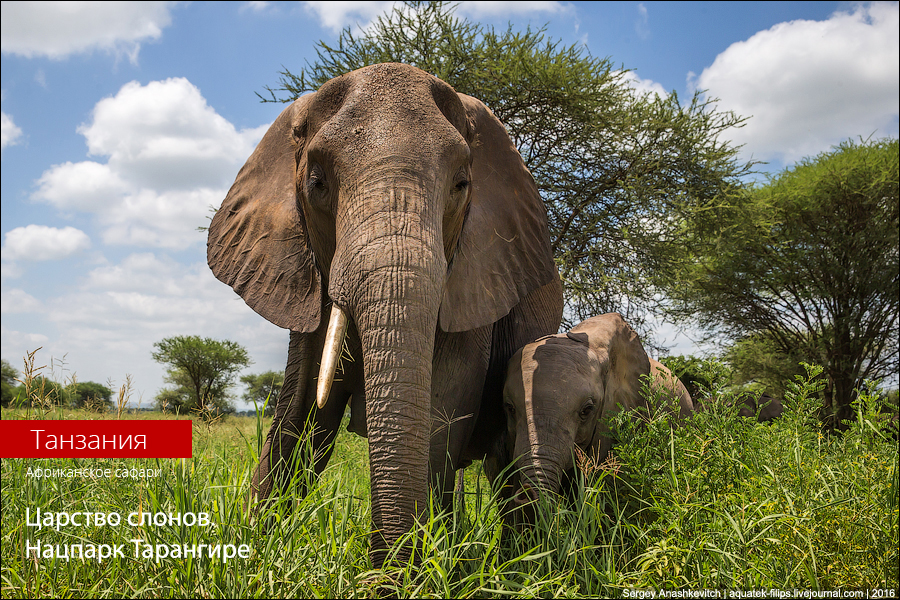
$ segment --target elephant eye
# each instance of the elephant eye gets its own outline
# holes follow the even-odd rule
[[[463,168],[458,171],[455,177],[454,191],[458,193],[459,192],[465,192],[470,184],[467,171]]]
[[[319,164],[314,164],[310,169],[307,178],[307,186],[308,192],[321,192],[325,190],[326,186],[326,179],[324,170]]]
[[[582,407],[580,411],[580,419],[585,420],[594,412],[595,406],[593,399],[589,399]]]
[[[512,403],[512,402],[508,401],[504,402],[504,408],[509,416],[510,417],[514,417],[515,415],[515,407]]]

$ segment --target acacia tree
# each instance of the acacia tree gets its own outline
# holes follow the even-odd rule
[[[544,29],[500,32],[453,16],[455,7],[445,2],[407,2],[374,21],[368,32],[356,37],[348,27],[340,35],[336,47],[318,41],[316,58],[294,73],[284,68],[278,88],[268,88],[263,100],[287,102],[341,74],[378,62],[401,62],[414,65],[451,84],[458,91],[481,99],[503,122],[534,177],[548,211],[552,247],[565,285],[566,325],[603,312],[619,311],[640,330],[655,294],[647,273],[665,267],[673,248],[685,243],[672,233],[680,215],[708,205],[734,187],[753,165],[737,163],[737,150],[719,137],[723,132],[744,122],[731,112],[718,112],[698,93],[683,106],[675,93],[661,96],[636,90],[628,70],[614,66],[610,59],[591,56],[581,44],[566,46],[545,37]]]
[[[851,403],[864,379],[877,379],[898,373],[898,323],[900,300],[898,181],[900,147],[896,138],[856,143],[847,141],[830,152],[804,160],[764,184],[736,196],[730,204],[718,211],[717,222],[689,223],[687,234],[703,241],[705,250],[687,258],[666,283],[667,293],[676,300],[670,311],[673,318],[693,320],[710,334],[756,347],[763,343],[784,357],[798,357],[823,366],[827,381],[823,394],[825,423],[835,427],[852,415]],[[744,352],[744,360],[753,362],[752,353]]]
[[[152,353],[153,360],[168,366],[167,380],[176,386],[174,390],[164,390],[160,397],[166,399],[173,399],[184,409],[188,409],[212,405],[226,412],[233,410],[227,395],[228,388],[232,385],[238,372],[252,363],[246,350],[235,342],[227,340],[217,340],[195,336],[176,336],[154,343],[156,351]]]
[[[278,396],[282,388],[284,380],[284,371],[269,371],[259,374],[251,374],[245,375],[240,378],[241,382],[247,385],[247,390],[242,399],[249,404],[255,404],[261,409],[265,406],[265,414],[270,415],[274,415],[276,405],[277,405]]]
[[[72,405],[77,408],[82,408],[90,406],[99,407],[112,407],[112,390],[106,386],[92,381],[86,382],[77,382],[74,387],[70,392]]]

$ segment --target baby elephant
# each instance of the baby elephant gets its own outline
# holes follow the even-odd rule
[[[522,348],[510,361],[503,396],[507,419],[507,430],[499,452],[507,459],[500,464],[516,461],[516,468],[504,489],[504,497],[513,499],[514,507],[525,505],[535,498],[539,491],[557,493],[567,484],[569,474],[574,468],[573,455],[576,447],[601,462],[607,457],[611,442],[598,419],[618,411],[646,407],[653,413],[662,408],[680,417],[692,415],[693,405],[688,391],[668,369],[648,357],[637,335],[618,313],[609,313],[587,319],[566,333],[546,336]],[[652,375],[650,397],[660,400],[661,406],[648,406],[641,389],[648,375]],[[489,476],[496,465],[486,459],[485,466]]]

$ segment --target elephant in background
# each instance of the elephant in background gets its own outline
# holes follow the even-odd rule
[[[577,447],[599,464],[606,459],[611,445],[610,432],[601,420],[620,410],[646,409],[652,414],[663,410],[678,418],[692,415],[693,406],[686,388],[664,366],[648,357],[637,334],[618,313],[609,313],[587,319],[566,333],[546,336],[526,345],[510,359],[503,395],[507,419],[507,431],[485,463],[486,473],[493,479],[503,476],[508,477],[501,488],[503,500],[512,499],[513,521],[529,520],[523,510],[540,492],[558,494],[567,487],[575,467],[573,456]],[[501,475],[500,468],[515,461],[517,470]],[[651,405],[645,395],[648,376]]]
[[[733,398],[727,396],[723,399],[709,398],[695,403],[695,411],[705,411],[712,402],[723,401],[729,406],[738,405],[738,416],[749,418],[754,418],[761,423],[767,423],[782,416],[784,412],[784,407],[781,399],[764,392],[761,394],[749,392],[744,392]]]
[[[427,511],[429,488],[434,488],[445,508],[452,505],[454,471],[483,456],[505,429],[501,387],[509,357],[529,340],[558,330],[562,312],[562,287],[551,252],[546,211],[533,179],[501,123],[479,100],[456,92],[444,82],[409,65],[380,63],[327,81],[318,91],[300,97],[279,115],[240,172],[208,229],[208,263],[215,276],[232,287],[255,312],[291,332],[284,384],[252,484],[252,492],[260,501],[283,494],[296,467],[309,454],[295,451],[300,439],[311,439],[316,474],[325,469],[346,405],[351,404],[351,430],[369,438],[373,530],[371,556],[376,567],[383,563],[386,548],[413,527],[414,519]],[[338,360],[343,338],[353,360]],[[342,376],[333,377],[341,361]]]
[[[663,408],[673,415],[675,411],[675,404],[677,404],[678,417],[681,419],[690,417],[695,410],[694,404],[690,394],[683,382],[679,379],[664,365],[654,359],[650,359],[652,377],[651,382],[651,396],[659,399]]]
[[[759,423],[766,423],[782,416],[784,409],[781,400],[766,393],[759,395],[748,393],[744,393],[737,400],[739,407],[738,414],[743,417],[756,418]]]

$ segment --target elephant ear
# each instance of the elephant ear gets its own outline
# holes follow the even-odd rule
[[[493,323],[503,317],[530,292],[558,278],[558,272],[551,253],[546,209],[538,193],[534,180],[502,124],[482,102],[464,94],[458,94],[466,111],[471,130],[469,137],[472,156],[471,197],[465,223],[451,264],[440,312],[441,329],[448,332],[465,331]]]
[[[642,378],[650,373],[650,360],[643,347],[637,334],[624,320],[619,313],[609,313],[590,318],[571,329],[567,335],[572,339],[587,341],[589,347],[601,357],[606,356],[608,363],[605,385],[604,412],[615,410],[618,404],[625,409],[630,409],[640,406],[646,406],[646,402],[641,392]]]
[[[310,332],[318,329],[321,307],[321,279],[312,253],[307,244],[306,225],[297,203],[295,178],[297,150],[304,132],[308,106],[314,94],[307,94],[293,103],[278,116],[238,174],[221,207],[216,213],[209,228],[207,251],[208,264],[217,278],[232,287],[254,311],[278,326],[300,332]]]

